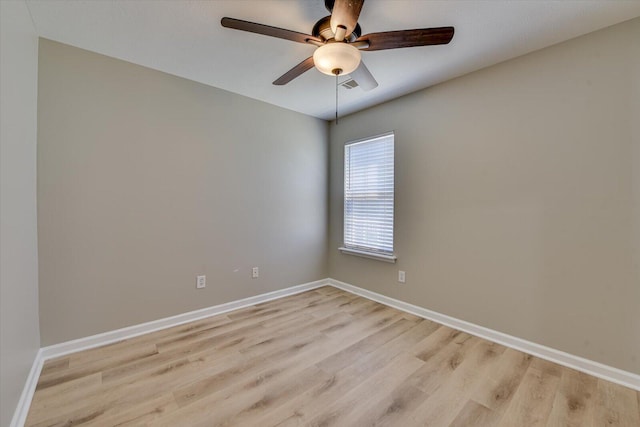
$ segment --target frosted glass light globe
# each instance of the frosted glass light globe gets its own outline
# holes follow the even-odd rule
[[[361,60],[361,52],[356,48],[346,43],[338,42],[326,44],[317,48],[313,55],[314,63],[315,67],[323,73],[328,75],[345,74],[349,74],[357,69]]]

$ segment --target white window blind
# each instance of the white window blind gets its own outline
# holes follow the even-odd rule
[[[344,206],[344,247],[358,251],[391,255],[394,249],[393,239],[394,219],[394,134],[390,133],[365,140],[345,145]]]

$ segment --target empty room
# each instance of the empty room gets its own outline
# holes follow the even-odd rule
[[[0,427],[89,426],[640,426],[640,0],[425,1],[413,0],[0,0],[1,32]]]

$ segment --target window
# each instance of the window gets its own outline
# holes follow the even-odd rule
[[[389,133],[364,140],[348,143],[345,147],[344,194],[344,246],[340,248],[342,252],[395,262],[393,237],[394,227],[394,133]]]

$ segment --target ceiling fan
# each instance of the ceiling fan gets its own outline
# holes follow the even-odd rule
[[[332,14],[320,19],[313,27],[311,34],[306,34],[276,27],[227,17],[222,18],[221,24],[225,27],[318,46],[313,55],[292,68],[273,82],[274,85],[284,85],[315,66],[322,73],[335,76],[348,74],[365,90],[370,90],[378,86],[378,84],[361,59],[360,51],[371,51],[431,45],[448,44],[454,35],[454,27],[445,27],[379,32],[363,35],[358,20],[364,0],[325,0],[325,6]]]

